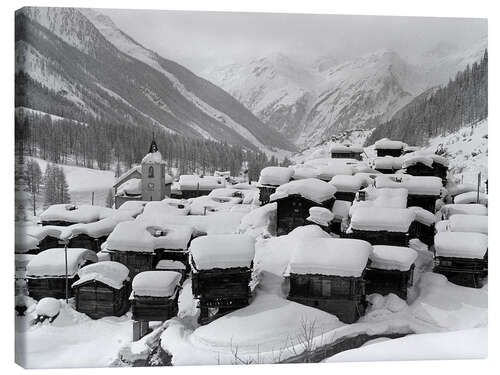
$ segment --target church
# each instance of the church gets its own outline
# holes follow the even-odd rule
[[[159,151],[155,140],[153,139],[150,146],[149,151],[142,160],[140,165],[132,168],[130,170],[118,177],[114,185],[113,184],[115,199],[115,208],[119,208],[124,203],[128,201],[159,201],[170,195],[173,178],[165,172],[165,164]]]

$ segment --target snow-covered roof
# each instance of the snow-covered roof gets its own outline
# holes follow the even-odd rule
[[[307,219],[308,221],[321,225],[326,226],[328,225],[330,221],[334,219],[334,214],[329,210],[323,207],[311,207],[309,210],[309,216]]]
[[[403,157],[403,159],[402,168],[406,168],[410,166],[413,166],[419,163],[427,166],[431,168],[434,162],[433,158],[427,155],[419,154],[408,154]]]
[[[135,217],[142,213],[144,209],[144,207],[149,201],[130,200],[123,203],[118,209],[118,211],[124,211],[128,212],[129,215]]]
[[[479,233],[488,234],[488,216],[478,215],[474,215],[454,214],[449,219],[449,227],[452,232],[475,232]]]
[[[418,254],[416,251],[407,247],[380,245],[373,246],[373,251],[370,256],[371,263],[369,268],[375,268],[380,269],[391,270],[408,271],[417,258]]]
[[[352,239],[316,238],[310,238],[305,244],[296,248],[291,257],[289,268],[289,273],[302,274],[314,274],[359,277],[365,268],[370,254],[372,250],[372,246],[367,242],[362,240]]]
[[[81,234],[85,234],[94,238],[98,238],[109,235],[119,223],[126,221],[132,221],[134,218],[126,211],[117,211],[112,215],[96,222],[76,224],[66,227],[61,227],[61,232],[59,236],[60,240],[67,240]]]
[[[477,200],[478,196],[477,191],[471,191],[469,192],[462,193],[460,194],[455,196],[454,199],[454,203],[459,204],[463,204],[478,203],[487,205],[488,203],[488,195],[484,193],[480,192],[479,193],[479,201]]]
[[[331,179],[330,183],[336,187],[337,191],[342,192],[356,192],[362,187],[367,186],[365,179],[358,175],[350,176],[352,175],[336,175]]]
[[[355,146],[351,144],[345,144],[335,143],[331,145],[330,150],[331,153],[363,153],[363,148],[358,146]]]
[[[240,189],[231,187],[229,188],[223,188],[212,190],[208,195],[209,197],[217,199],[218,198],[236,198],[240,196],[242,204],[251,204],[256,198],[258,193],[258,189]]]
[[[287,167],[269,166],[271,167],[266,167],[261,170],[259,179],[258,183],[262,185],[269,185],[278,186],[289,182],[294,173],[293,169]]]
[[[444,214],[448,217],[455,214],[478,215],[488,215],[488,208],[481,204],[448,204],[443,206],[441,210]]]
[[[429,176],[415,176],[399,174],[398,175],[390,176],[383,175],[376,177],[375,184],[376,188],[404,188],[408,190],[408,194],[413,195],[428,195],[439,196],[442,188],[442,181],[439,177]]]
[[[144,216],[163,215],[184,216],[189,214],[189,207],[184,203],[174,204],[167,201],[151,201],[146,204],[143,211],[142,215]]]
[[[155,268],[157,270],[185,270],[186,266],[182,262],[178,261],[163,259],[157,263],[157,264]]]
[[[334,197],[336,189],[333,185],[318,179],[311,178],[292,181],[278,187],[275,192],[270,197],[271,201],[274,201],[295,194],[299,195],[316,203],[320,204]]]
[[[75,287],[86,282],[94,280],[98,281],[115,289],[120,289],[123,287],[124,283],[129,277],[129,269],[123,264],[113,261],[103,261],[91,264],[82,268],[78,272],[79,279],[71,287]]]
[[[325,180],[331,180],[334,176],[339,175],[354,175],[354,167],[350,165],[343,163],[338,162],[341,159],[331,159],[336,161],[338,163],[333,163],[316,167],[318,171],[318,178]]]
[[[133,296],[135,297],[139,296],[150,297],[164,297],[166,298],[174,296],[176,291],[180,285],[181,275],[179,272],[171,271],[146,271],[140,273],[135,276],[132,282]]]
[[[365,201],[354,200],[351,210],[351,215],[357,208],[362,207],[376,207],[399,208],[406,208],[407,204],[408,191],[403,188],[376,188],[371,186],[362,190],[365,195]]]
[[[348,201],[339,200],[335,200],[335,201],[332,208],[332,212],[334,216],[335,219],[339,219],[341,220],[349,217],[349,213],[352,206],[352,202]]]
[[[211,176],[203,176],[203,177],[196,175],[181,175],[179,178],[179,184],[180,190],[213,190],[213,189],[225,187],[226,183],[225,179],[221,177]]]
[[[41,252],[34,257],[28,264],[26,268],[26,276],[32,278],[47,277],[56,278],[65,276],[65,248],[53,248]],[[82,265],[86,262],[97,262],[97,255],[91,250],[79,248],[68,248],[67,251],[68,277],[74,277]]]
[[[401,157],[383,156],[385,157],[379,157],[375,158],[374,163],[375,170],[376,169],[388,169],[397,170],[401,169],[403,165],[403,161]]]
[[[446,187],[446,188],[448,192],[451,196],[455,196],[463,193],[470,192],[477,192],[477,186],[476,184],[466,183],[456,184],[452,183],[448,183]],[[480,186],[480,192],[484,192],[484,187]]]
[[[407,145],[403,142],[399,141],[391,140],[387,138],[383,138],[375,142],[375,148],[376,150],[381,149],[402,149]]]
[[[464,232],[448,232],[440,232],[435,235],[434,242],[435,250],[437,256],[448,257],[468,258],[475,259],[483,259],[488,249],[488,236],[482,233]]]
[[[255,251],[255,239],[249,236],[238,234],[233,234],[229,235],[209,235],[196,238],[191,243],[189,250],[196,270],[206,270],[218,268],[250,267],[254,257]]]
[[[142,192],[142,179],[136,178],[131,178],[119,186],[116,194],[121,196],[128,195],[140,195]]]
[[[113,232],[108,237],[106,244],[107,250],[125,251],[152,252],[156,249],[186,250],[193,233],[193,228],[185,225],[166,224],[159,220],[152,218],[144,218],[140,217],[133,221],[123,222],[117,225]]]
[[[295,165],[290,167],[294,172],[292,179],[297,180],[309,178],[318,178],[318,177],[320,173],[316,168],[312,166],[302,165]]]
[[[141,164],[151,164],[164,163],[162,157],[161,153],[158,151],[150,153],[149,153],[144,156],[141,162]]]
[[[113,186],[114,187],[118,186],[127,178],[132,174],[135,172],[139,173],[142,177],[142,170],[140,165],[138,166],[136,166],[130,169],[117,178]]]
[[[435,225],[435,229],[436,233],[446,231],[450,231],[450,224],[449,220],[440,220],[442,221],[438,221]]]
[[[113,214],[113,213],[117,211],[111,208],[91,205],[58,204],[48,207],[40,216],[41,221],[63,221],[75,223],[88,223],[97,221]]]
[[[230,171],[215,171],[214,174],[214,176],[219,177],[223,177],[225,178],[230,177]]]
[[[379,207],[358,207],[352,214],[351,223],[351,227],[356,230],[377,231],[402,232],[407,232],[410,226],[415,219],[416,215],[414,211],[407,209]]]
[[[415,220],[425,225],[430,226],[436,222],[436,215],[431,212],[426,210],[421,207],[416,206],[412,206],[407,209],[414,211],[416,215]]]

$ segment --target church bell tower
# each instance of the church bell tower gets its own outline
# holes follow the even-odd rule
[[[142,201],[159,201],[164,199],[166,195],[165,176],[165,164],[159,151],[154,136],[150,145],[149,152],[143,159],[141,163],[142,175]]]

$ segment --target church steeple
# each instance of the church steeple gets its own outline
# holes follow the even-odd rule
[[[158,151],[158,147],[155,140],[154,131],[153,133],[153,137],[150,145],[149,152],[150,153],[154,153]]]

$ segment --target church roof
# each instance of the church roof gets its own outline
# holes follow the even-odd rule
[[[140,165],[132,168],[117,178],[113,186],[114,187],[116,187],[122,184],[125,179],[135,172],[138,172],[142,177],[142,172],[141,167]]]

